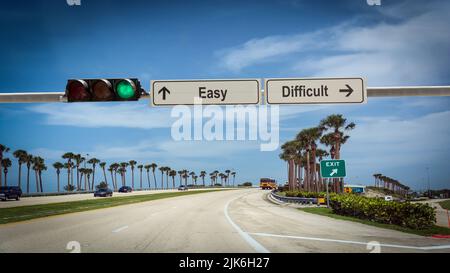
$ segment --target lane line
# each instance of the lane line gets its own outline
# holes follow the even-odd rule
[[[259,243],[247,233],[242,230],[238,225],[233,222],[228,213],[228,209],[229,205],[232,201],[236,200],[238,198],[235,198],[230,200],[225,204],[224,211],[225,216],[228,221],[239,234],[250,246],[258,252],[261,253],[270,253],[270,251],[268,250],[263,246]]]
[[[333,239],[322,238],[310,237],[297,236],[283,235],[263,233],[247,233],[249,234],[257,236],[287,238],[305,240],[320,241],[329,242],[344,243],[349,244],[366,245],[369,243],[365,242],[353,241]],[[410,246],[390,244],[384,244],[380,243],[380,246],[394,248],[412,249],[421,250],[447,249],[450,249],[450,245],[427,246],[425,247]]]
[[[115,233],[118,233],[128,228],[128,226],[123,226],[121,227],[116,229],[111,232]]]

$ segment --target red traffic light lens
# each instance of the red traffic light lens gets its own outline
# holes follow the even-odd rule
[[[91,97],[91,96],[88,90],[88,86],[86,82],[82,80],[77,80],[69,83],[67,87],[67,93],[68,101],[89,101]]]
[[[92,87],[92,93],[94,100],[103,101],[113,100],[115,96],[114,92],[113,92],[111,83],[109,81],[105,80],[102,79],[94,83]]]

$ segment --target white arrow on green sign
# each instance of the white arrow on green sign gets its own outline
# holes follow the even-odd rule
[[[346,176],[345,160],[323,160],[320,162],[320,166],[321,176],[324,178],[342,178]]]

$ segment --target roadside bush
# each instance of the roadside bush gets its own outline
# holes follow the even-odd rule
[[[422,229],[430,227],[434,225],[436,221],[435,212],[433,208],[427,204],[421,204],[406,202],[390,202],[380,199],[374,199],[356,195],[343,194],[345,195],[333,195],[330,199],[330,205],[334,213],[340,215],[349,216],[381,223],[392,224],[415,229]]]
[[[285,192],[287,197],[294,197],[311,198],[322,198],[326,196],[326,193],[324,192],[318,192],[320,193],[315,192],[297,191],[287,191]]]

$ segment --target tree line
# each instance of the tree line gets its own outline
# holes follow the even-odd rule
[[[346,143],[350,137],[346,132],[354,129],[356,125],[352,122],[348,122],[346,118],[341,114],[333,114],[320,121],[318,126],[301,130],[294,139],[285,143],[281,147],[283,152],[278,156],[287,163],[287,169],[289,190],[301,190],[311,192],[316,192],[325,191],[327,184],[332,192],[340,193],[344,191],[344,183],[343,179],[334,178],[330,181],[326,181],[320,175],[320,161],[329,156],[333,159],[340,159],[342,145]],[[329,150],[321,149],[318,145],[319,143],[330,149]]]
[[[127,186],[126,175],[127,171],[131,170],[131,188],[135,189],[135,171],[139,171],[139,189],[172,189],[176,187],[175,179],[179,175],[179,184],[188,186],[188,180],[190,177],[192,186],[200,186],[207,187],[205,177],[210,176],[209,186],[235,186],[235,180],[236,172],[228,169],[222,172],[215,170],[209,173],[203,170],[198,173],[184,169],[178,171],[167,166],[159,166],[155,163],[147,164],[139,164],[134,160],[123,162],[113,163],[108,166],[106,162],[103,162],[95,157],[87,159],[80,154],[76,154],[71,152],[67,152],[61,156],[66,162],[56,162],[51,165],[55,169],[57,181],[57,191],[61,192],[61,174],[62,170],[66,170],[67,180],[63,189],[67,191],[91,191],[95,189],[96,184],[95,175],[98,166],[102,172],[103,180],[108,186],[111,185],[116,192],[120,186]],[[24,150],[17,150],[13,152],[13,157],[17,159],[18,165],[18,181],[17,186],[22,187],[22,165],[26,166],[27,170],[26,183],[26,192],[30,193],[30,173],[32,169],[35,173],[36,192],[44,192],[42,177],[42,172],[48,170],[43,158],[29,154]],[[2,175],[0,175],[0,186],[8,186],[8,171],[12,164],[11,158],[3,158],[4,153],[8,153],[10,150],[7,146],[0,144],[0,170],[3,169],[4,184],[2,181]],[[144,186],[143,175],[144,169],[146,173],[147,187]],[[156,173],[158,170],[161,174],[161,179],[157,182]],[[87,169],[86,164],[92,165]],[[152,174],[152,180],[150,177],[150,171]],[[199,177],[202,180],[200,185]]]

